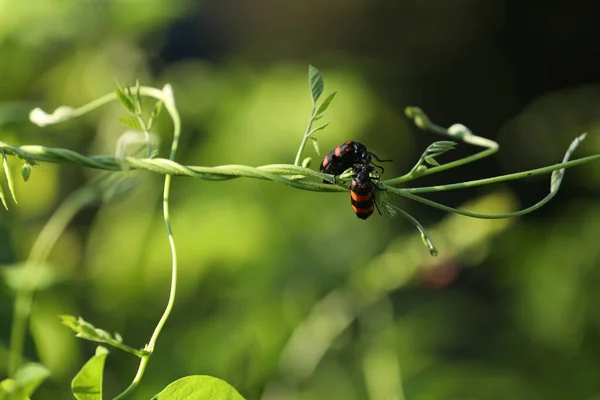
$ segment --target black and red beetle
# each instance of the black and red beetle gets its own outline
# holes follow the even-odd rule
[[[368,164],[359,164],[352,169],[354,173],[350,189],[352,208],[358,218],[363,219],[367,219],[373,212],[376,206],[378,211],[381,214],[377,206],[374,192],[376,188],[375,184],[372,182],[371,173],[376,173],[374,167]]]
[[[381,160],[374,154],[368,151],[365,145],[361,143],[352,141],[348,141],[338,146],[326,154],[320,166],[320,171],[333,175],[340,175],[341,173],[357,164],[366,165],[373,165],[383,172],[384,168],[372,162],[372,157],[381,162],[389,162],[392,160]]]

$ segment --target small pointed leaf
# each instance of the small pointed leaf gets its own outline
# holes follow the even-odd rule
[[[148,124],[148,130],[152,129],[153,126],[156,119],[160,113],[162,109],[162,105],[163,105],[162,101],[158,101],[155,105],[149,117]]]
[[[453,150],[456,146],[456,142],[448,141],[440,141],[436,142],[427,147],[427,148],[421,157],[423,161],[424,161],[431,165],[436,166],[440,165],[435,158],[447,152],[448,151]]]
[[[439,166],[440,164],[431,156],[429,156],[424,158],[424,161],[431,165],[435,166]]]
[[[309,135],[311,135],[316,132],[324,129],[328,126],[330,122],[328,122],[324,124],[314,128],[309,132]]]
[[[73,316],[69,315],[60,315],[61,323],[70,328],[75,332],[77,337],[93,341],[104,342],[107,340],[113,339],[110,334],[103,330],[97,328],[93,325],[80,317],[77,318]]]
[[[108,354],[108,350],[102,346],[98,346],[96,350],[96,354],[85,364],[73,379],[71,385],[72,392],[76,399],[81,400],[102,400],[102,389],[103,371],[106,358]]]
[[[309,65],[309,81],[312,99],[313,104],[314,106],[322,93],[324,88],[324,83],[323,78],[321,73],[318,69],[311,65]]]
[[[1,185],[0,186],[0,200],[2,203],[5,209],[8,210],[8,206],[7,204],[5,195]]]
[[[2,277],[8,287],[16,293],[25,291],[26,292],[44,290],[59,282],[60,278],[57,273],[55,268],[53,268],[47,264],[40,263],[35,265],[27,264],[18,264],[10,265],[0,271],[0,277]]]
[[[16,383],[14,379],[9,378],[0,381],[0,400],[12,400],[13,397],[15,397],[15,400],[29,400],[25,396],[21,397],[17,397],[14,392],[16,391]]]
[[[140,84],[139,79],[136,79],[135,98],[135,102],[139,108],[140,106],[141,108],[141,101]]]
[[[2,154],[3,160],[3,164],[5,175],[7,179],[8,187],[12,197],[15,204],[18,204],[15,193],[14,182],[8,161],[6,155],[3,151]]]
[[[317,138],[311,136],[310,138],[312,141],[313,148],[317,154],[318,155],[320,155],[318,140]]]
[[[170,384],[164,389],[153,397],[152,400],[245,400],[233,387],[223,380],[209,376],[197,376],[188,376],[180,379]]]
[[[337,92],[333,92],[328,96],[325,99],[318,108],[315,115],[314,120],[316,120],[321,119],[324,115],[326,110],[327,110],[331,103],[334,97],[336,96]]]
[[[136,117],[129,116],[127,117],[123,117],[119,118],[119,121],[128,127],[129,127],[137,131],[143,131],[143,129],[139,121]]]
[[[25,398],[29,398],[42,383],[45,380],[50,376],[50,371],[42,365],[37,363],[30,363],[24,365],[16,372],[14,380],[19,392],[25,396]]]
[[[118,99],[123,106],[130,112],[134,114],[135,114],[136,111],[134,103],[131,97],[124,90],[119,87],[115,90],[115,93]]]

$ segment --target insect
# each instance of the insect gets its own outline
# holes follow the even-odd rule
[[[377,207],[378,212],[381,214],[375,200],[374,190],[377,186],[372,182],[371,173],[376,174],[375,179],[379,179],[374,167],[368,164],[361,164],[354,166],[353,171],[354,173],[350,189],[352,208],[358,218],[362,219],[366,219],[373,213],[374,207]]]
[[[365,145],[358,142],[349,141],[338,146],[326,154],[321,164],[320,169],[323,172],[334,175],[339,175],[347,169],[352,167],[356,164],[373,165],[382,172],[384,172],[384,168],[373,163],[371,159],[372,157],[381,162],[391,162],[391,160],[381,160],[374,154],[368,151]],[[330,182],[324,180],[325,184]]]

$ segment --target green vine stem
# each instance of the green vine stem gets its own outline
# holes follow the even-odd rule
[[[316,112],[316,105],[317,104],[313,103],[312,108],[308,122],[306,128],[294,161],[294,166],[300,166],[300,159],[307,142],[309,138],[314,131],[312,129],[312,124],[314,123],[314,119]]]
[[[135,376],[131,383],[122,393],[115,397],[115,400],[127,398],[137,387],[143,376],[159,336],[171,313],[175,302],[177,285],[177,255],[174,237],[170,221],[169,204],[170,187],[173,174],[167,173],[165,177],[163,193],[163,215],[171,252],[171,282],[168,301],[164,311],[152,334],[148,344],[143,348],[148,352],[141,357],[139,366]],[[174,163],[174,159],[177,152],[181,130],[181,122],[179,114],[175,106],[174,97],[168,84],[163,91],[158,93],[150,91],[150,96],[162,101],[170,115],[173,123],[173,138],[169,157],[169,161]],[[144,90],[142,94],[149,93]]]
[[[286,164],[273,164],[256,167],[241,165],[226,165],[210,167],[202,166],[186,166],[164,158],[140,158],[126,157],[121,160],[111,155],[86,156],[67,149],[55,148],[33,145],[19,146],[12,146],[0,140],[0,149],[4,150],[8,155],[14,155],[20,158],[29,158],[37,161],[61,164],[66,163],[76,164],[92,168],[113,171],[123,171],[120,162],[124,161],[132,169],[140,169],[166,175],[186,176],[206,180],[225,180],[246,177],[276,181],[300,189],[323,192],[341,192],[349,190],[337,185],[325,184],[306,179],[310,177],[321,179],[328,178],[333,180],[331,175],[320,173],[312,169]],[[577,166],[600,159],[599,154],[522,172],[466,182],[417,188],[389,188],[397,183],[392,179],[383,181],[385,188],[394,193],[425,193],[459,189],[525,178],[549,173],[564,168]]]
[[[308,180],[305,177],[313,177],[321,180],[325,178],[333,180],[333,176],[320,173],[308,168],[286,164],[274,164],[256,167],[241,165],[227,165],[211,167],[197,166],[185,166],[171,160],[162,158],[139,158],[131,157],[117,158],[111,155],[86,156],[67,149],[55,148],[32,145],[16,147],[0,141],[0,150],[4,150],[7,155],[13,155],[23,159],[28,159],[43,162],[62,164],[67,163],[76,164],[96,169],[112,171],[129,171],[133,169],[141,169],[164,175],[169,175],[187,176],[207,180],[225,180],[243,177],[277,181],[300,189],[318,191],[345,191],[345,189],[335,186]],[[122,167],[126,165],[127,169]]]
[[[121,160],[109,155],[93,156],[85,156],[70,150],[35,146],[12,146],[0,141],[0,148],[9,154],[25,159],[55,163],[74,163],[93,168],[114,171],[120,171],[124,162],[131,169],[142,169],[161,174],[184,176],[207,180],[225,180],[243,177],[270,180],[300,189],[323,192],[340,192],[349,191],[346,187],[339,185],[324,184],[320,181],[325,178],[331,179],[330,175],[320,173],[312,169],[286,164],[275,164],[256,167],[241,165],[226,165],[211,167],[182,165],[170,160],[158,158],[142,158],[126,157]],[[460,189],[536,176],[580,165],[600,159],[600,154],[598,154],[535,169],[496,177],[451,184],[412,188],[397,188],[391,186],[398,183],[397,179],[384,180],[382,187],[391,193],[400,195],[446,211],[457,212],[467,216],[482,218],[506,218],[533,211],[531,208],[514,213],[488,217],[483,214],[476,214],[451,208],[417,196],[417,194]],[[440,171],[435,167],[425,171]]]
[[[312,129],[314,122],[322,118],[336,95],[337,92],[330,93],[320,104],[317,103],[323,92],[324,88],[324,81],[321,73],[318,69],[311,65],[309,67],[308,76],[309,88],[311,93],[312,107],[306,128],[297,152],[294,162],[294,166],[299,166],[301,156],[309,138],[313,140],[313,144],[317,153],[319,153],[318,148],[317,139],[312,136],[315,132],[325,129],[329,125],[329,121]]]
[[[165,175],[163,195],[163,214],[172,256],[171,281],[169,296],[166,307],[149,340],[141,353],[139,366],[136,374],[130,385],[114,399],[123,399],[127,397],[135,390],[142,378],[159,336],[172,310],[176,296],[177,280],[177,259],[175,243],[170,222],[169,209],[169,197],[172,173],[180,174],[187,169],[173,161],[177,151],[181,129],[180,117],[176,108],[170,85],[166,85],[162,90],[149,87],[136,87],[139,94],[157,99],[162,102],[169,113],[173,123],[173,139],[169,159],[163,159],[161,173]],[[51,149],[38,146],[29,146],[15,147],[0,141],[0,150],[18,157],[33,165],[37,161],[67,163],[75,163],[98,169],[102,169],[111,171],[124,170],[123,165],[134,168],[140,168],[140,164],[132,157],[119,158],[106,156],[94,157],[86,157],[75,152],[64,149]],[[65,107],[60,107],[51,114],[47,114],[39,108],[34,109],[30,114],[31,121],[42,127],[47,125],[61,122],[80,116],[117,99],[117,93],[110,93],[79,108]],[[17,339],[12,364],[17,368],[20,362],[23,344],[19,337],[24,337],[25,321],[13,325],[14,335]],[[23,300],[15,302],[19,310],[25,310],[28,303],[31,308],[32,294]],[[147,158],[146,169],[156,172],[155,159]],[[271,175],[265,172],[265,178]]]
[[[407,107],[405,111],[406,116],[414,121],[416,126],[424,130],[430,131],[439,135],[448,137],[465,143],[484,148],[485,150],[464,158],[445,164],[422,170],[418,168],[423,162],[417,163],[409,173],[403,176],[385,181],[387,185],[394,186],[414,179],[418,177],[426,176],[460,166],[468,164],[492,155],[498,151],[499,146],[495,141],[472,134],[470,130],[461,124],[455,124],[448,128],[444,128],[431,122],[426,114],[419,107]]]

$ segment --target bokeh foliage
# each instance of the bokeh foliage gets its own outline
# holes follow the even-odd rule
[[[180,282],[177,304],[135,398],[148,398],[184,375],[213,375],[232,383],[247,399],[338,399],[600,399],[598,344],[600,340],[598,304],[600,211],[597,164],[567,170],[562,192],[543,210],[515,221],[475,221],[460,217],[445,218],[438,212],[413,203],[400,204],[433,229],[442,256],[431,260],[410,223],[375,216],[364,222],[353,217],[347,195],[303,192],[255,179],[214,182],[175,178],[172,196],[172,223],[179,250]],[[396,160],[383,177],[403,174],[435,138],[412,128],[401,112],[406,105],[419,104],[437,121],[460,122],[502,144],[496,159],[424,180],[422,184],[491,176],[558,162],[571,139],[585,131],[589,135],[579,152],[593,154],[600,149],[597,79],[569,69],[571,57],[560,55],[586,33],[569,22],[579,17],[547,5],[538,13],[513,9],[511,1],[402,2],[287,2],[149,1],[0,1],[0,135],[5,142],[70,148],[88,154],[112,154],[124,127],[118,122],[122,109],[110,106],[76,121],[41,130],[27,122],[28,111],[37,105],[49,110],[61,104],[80,105],[114,89],[115,81],[173,86],[184,127],[180,163],[206,165],[292,162],[310,107],[306,84],[306,64],[317,64],[326,76],[326,92],[339,91],[325,119],[333,121],[319,136],[322,152],[348,139],[361,140],[380,155]],[[58,314],[84,315],[90,322],[144,345],[167,299],[170,254],[160,213],[161,178],[137,172],[138,188],[120,201],[97,202],[79,213],[58,241],[49,261],[60,281],[37,295],[26,356],[47,365],[52,374],[35,399],[67,399],[70,378],[94,352],[94,345],[76,340],[59,322]],[[19,206],[0,213],[0,259],[5,269],[24,260],[45,221],[63,200],[97,173],[75,166],[36,165],[27,184],[16,179]],[[509,185],[431,196],[457,206],[468,200],[488,213],[517,208],[515,202],[531,203],[547,193],[546,177]],[[132,357],[114,352],[107,359],[106,392],[117,393],[127,385],[136,368]],[[0,368],[5,368],[12,309],[11,290],[2,285],[0,308]],[[169,121],[161,116],[157,128],[167,152]],[[561,40],[560,25],[570,32],[573,42]],[[576,42],[583,55],[588,41]],[[306,147],[316,165],[321,158]],[[460,145],[456,156],[472,150]],[[529,66],[545,66],[543,75]],[[532,46],[542,41],[547,52]]]

